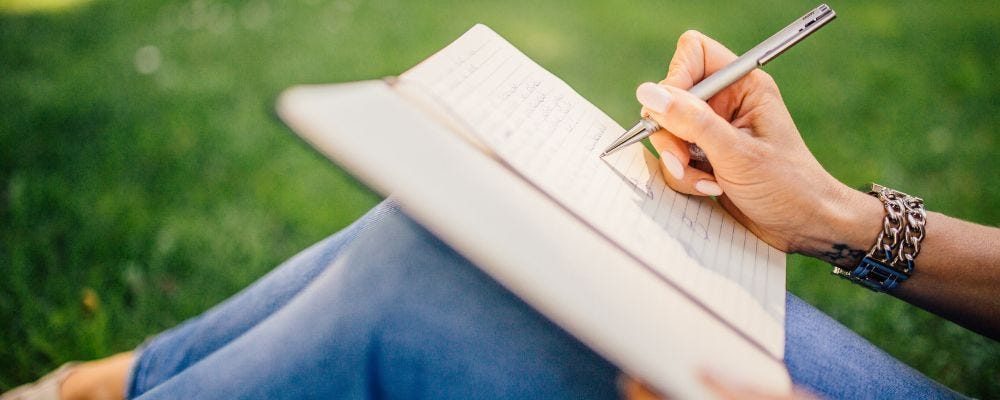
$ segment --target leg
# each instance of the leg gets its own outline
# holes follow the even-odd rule
[[[830,398],[904,398],[911,399],[934,398],[965,398],[959,394],[930,379],[895,359],[828,316],[793,295],[788,293],[786,304],[786,350],[785,361],[794,382],[820,395]]]
[[[338,257],[342,250],[362,232],[377,224],[384,216],[400,212],[396,204],[389,200],[377,206],[348,227],[299,253],[242,291],[206,312],[156,336],[141,347],[133,369],[144,372],[138,378],[130,380],[131,392],[142,392],[161,383],[230,342],[282,307]]]
[[[390,216],[357,239],[338,259],[288,304],[238,338],[148,392],[139,394],[144,398],[345,398],[616,398],[616,369],[491,280],[453,251],[402,214]],[[171,352],[168,347],[156,351]]]
[[[111,399],[124,397],[131,383],[143,387],[151,387],[176,374],[241,334],[285,304],[338,256],[343,248],[359,234],[388,214],[397,213],[398,209],[392,201],[385,201],[350,226],[295,256],[240,293],[205,313],[159,335],[148,343],[157,343],[140,352],[137,360],[134,352],[128,352],[89,362],[61,368],[44,379],[0,396],[5,399],[10,397],[17,398],[25,393],[47,393],[47,396],[68,399],[87,399],[92,398]],[[135,369],[144,370],[142,383],[129,379]],[[170,348],[171,352],[155,352],[156,348]]]
[[[350,270],[341,261],[335,269],[355,283],[353,297],[341,302],[334,301],[352,290],[333,290],[326,301],[334,314],[350,313],[353,300],[355,313],[380,313],[376,320],[340,316],[349,333],[351,322],[361,322],[361,335],[346,335],[342,360],[352,358],[359,363],[339,362],[340,369],[309,368],[306,372],[350,382],[330,390],[322,385],[307,385],[305,395],[340,394],[355,396],[412,394],[434,397],[495,396],[519,397],[534,394],[581,396],[573,390],[613,396],[613,368],[543,319],[407,219],[397,215],[384,225],[402,225],[405,229],[383,227],[353,253]],[[871,397],[896,394],[923,397],[944,397],[955,394],[886,355],[791,294],[788,299],[787,360],[794,381],[821,394],[836,397]],[[291,297],[341,252],[340,248],[371,223],[359,224],[299,255],[238,296],[195,320],[207,324],[218,320],[220,328],[242,326],[240,334],[258,324]],[[189,364],[212,373],[211,363],[227,371],[247,363],[198,362],[214,351],[200,342],[167,338],[192,329],[206,335],[236,338],[232,329],[189,328],[197,322],[188,322],[185,327],[164,334],[144,351],[145,355],[186,353],[200,354],[181,363],[148,362],[134,370],[147,383],[169,382],[149,395],[173,394],[170,385],[183,387],[197,378],[197,372],[182,373]],[[255,297],[249,293],[256,289],[282,297],[275,287],[285,287],[284,300],[273,300],[267,312],[241,313],[238,297]],[[254,391],[241,394],[255,397],[274,383],[264,379],[243,381]],[[268,357],[257,357],[271,373],[291,370],[270,366]],[[864,386],[852,393],[850,383],[878,382],[878,387]],[[244,324],[227,323],[224,314],[243,319]],[[366,289],[377,283],[382,288],[376,296]],[[285,285],[271,284],[285,279],[302,281]],[[324,282],[326,290],[335,285],[340,278]],[[395,213],[392,206],[372,214]],[[260,336],[255,327],[245,336]],[[208,340],[220,347],[230,342]],[[386,251],[387,237],[395,251]],[[491,319],[477,316],[488,311]],[[219,396],[239,396],[238,391]],[[140,394],[154,383],[134,392]],[[462,290],[440,293],[454,287]],[[316,334],[305,332],[316,342]],[[362,219],[379,221],[379,216]]]
[[[184,388],[198,388],[200,396],[322,396],[355,397],[394,396],[463,397],[582,396],[587,393],[613,396],[613,368],[561,332],[403,216],[395,216],[361,240],[288,307],[233,343],[149,393],[150,397],[184,394]],[[893,359],[792,295],[788,298],[788,363],[795,382],[820,394],[836,397],[871,397],[903,395],[922,397],[946,397],[954,394]],[[225,370],[229,381],[220,383],[213,371]],[[305,329],[289,329],[300,324],[309,326]],[[861,384],[857,391],[851,391],[855,382]]]

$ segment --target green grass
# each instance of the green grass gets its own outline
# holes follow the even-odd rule
[[[226,298],[298,250],[346,225],[379,199],[295,138],[273,116],[274,97],[292,84],[360,80],[399,73],[440,48],[477,21],[488,24],[625,125],[639,110],[632,94],[637,83],[661,78],[678,34],[696,27],[740,52],[815,5],[811,2],[750,1],[726,4],[642,2],[509,2],[312,0],[186,1],[95,1],[50,14],[0,14],[0,189],[0,344],[0,390],[32,379],[64,361],[104,356],[127,349]],[[1000,126],[1000,61],[995,47],[1000,34],[1000,8],[992,1],[965,2],[960,6],[943,2],[833,3],[841,18],[766,68],[776,79],[807,143],[833,175],[854,186],[873,180],[924,197],[931,209],[990,225],[1000,224],[1000,181],[996,127]],[[884,295],[874,295],[829,276],[826,264],[798,257],[789,258],[789,288],[910,365],[953,388],[979,397],[1000,398],[1000,345]]]

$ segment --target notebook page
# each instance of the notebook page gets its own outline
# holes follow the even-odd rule
[[[765,244],[740,225],[712,200],[675,193],[664,184],[656,158],[636,144],[603,159],[597,155],[625,130],[554,75],[539,66],[490,29],[478,24],[450,45],[399,77],[401,83],[422,89],[496,157],[593,228],[777,358],[784,356],[784,254]]]

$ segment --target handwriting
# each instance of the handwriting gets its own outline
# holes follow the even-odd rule
[[[630,146],[602,160],[597,154],[625,130],[554,75],[543,69],[486,27],[476,28],[442,51],[401,76],[428,88],[452,113],[474,129],[474,135],[521,176],[628,253],[685,290],[702,298],[706,305],[748,331],[764,328],[747,318],[754,310],[780,326],[783,322],[784,269],[772,274],[767,271],[783,267],[783,260],[769,260],[766,246],[711,201],[675,193],[664,184],[656,158],[646,156],[644,146]],[[762,287],[773,279],[780,296],[768,297]],[[719,294],[720,280],[728,280],[732,289]]]

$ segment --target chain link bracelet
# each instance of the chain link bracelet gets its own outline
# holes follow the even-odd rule
[[[873,183],[868,193],[880,199],[887,213],[882,222],[882,229],[872,247],[858,265],[852,269],[846,269],[835,264],[832,273],[877,292],[891,290],[907,279],[915,269],[914,261],[920,250],[920,244],[925,235],[926,215],[922,199]]]

